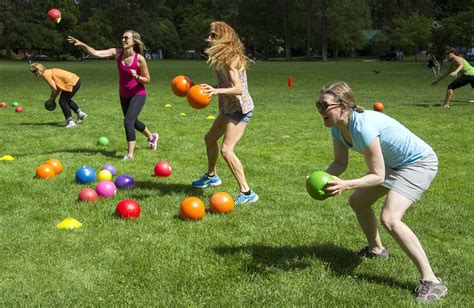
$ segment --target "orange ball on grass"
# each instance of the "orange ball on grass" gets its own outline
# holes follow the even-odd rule
[[[212,195],[212,196],[210,200],[210,211],[214,213],[229,213],[233,210],[234,206],[234,201],[230,194],[229,194],[225,192],[217,192]]]
[[[61,162],[57,159],[50,159],[46,161],[45,164],[50,165],[54,170],[56,175],[60,174],[63,170],[63,167]]]
[[[42,179],[48,179],[53,178],[56,174],[53,167],[51,165],[45,164],[41,164],[36,170],[36,177]]]
[[[199,198],[193,197],[188,197],[181,202],[180,207],[180,215],[183,219],[192,220],[199,220],[203,218],[205,214],[205,208],[204,204]]]

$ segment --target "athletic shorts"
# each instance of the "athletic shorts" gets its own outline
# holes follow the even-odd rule
[[[470,75],[465,75],[463,74],[454,80],[448,85],[448,89],[454,90],[463,86],[470,83],[471,87],[474,88],[474,76]]]
[[[251,110],[251,111],[245,114],[244,114],[240,112],[234,112],[227,114],[226,115],[227,118],[233,121],[235,121],[239,123],[241,122],[247,124],[248,124],[249,121],[253,114],[253,110]]]
[[[413,163],[403,167],[395,169],[386,166],[385,173],[385,181],[380,185],[394,191],[396,191],[414,202],[421,198],[422,195],[429,187],[436,175],[438,170],[438,159],[435,153],[431,152],[430,154],[419,160]]]

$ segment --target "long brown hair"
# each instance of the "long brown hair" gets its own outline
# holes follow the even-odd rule
[[[145,54],[143,53],[147,50],[142,40],[140,35],[137,31],[131,30],[127,30],[123,32],[126,33],[130,33],[132,34],[132,38],[134,42],[134,44],[133,48],[135,52],[140,54],[143,55]]]
[[[345,106],[349,109],[355,110],[356,112],[360,113],[364,112],[364,108],[356,105],[356,102],[354,94],[352,90],[346,82],[342,81],[338,81],[327,84],[320,91],[320,95],[329,94],[333,96],[339,103]]]
[[[456,56],[461,56],[457,50],[453,47],[448,47],[446,51],[446,55],[450,54],[448,53],[452,53]]]
[[[244,47],[238,35],[233,28],[223,21],[216,21],[211,23],[211,29],[214,28],[214,31],[210,35],[208,40],[210,47],[205,50],[205,52],[209,57],[207,62],[217,69],[224,68],[228,68],[233,61],[238,61],[237,68],[241,71],[246,69],[248,65],[247,59],[244,53]]]

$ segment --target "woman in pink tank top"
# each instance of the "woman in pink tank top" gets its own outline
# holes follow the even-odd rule
[[[246,70],[247,66],[247,58],[244,54],[244,47],[234,29],[222,21],[211,22],[209,37],[208,36],[209,47],[206,51],[209,57],[208,61],[214,69],[217,77],[217,85],[213,87],[206,84],[202,85],[205,92],[211,95],[218,95],[219,105],[219,113],[205,137],[208,161],[208,170],[202,177],[192,183],[193,187],[204,188],[221,185],[222,181],[216,173],[216,166],[219,150],[217,141],[224,136],[220,151],[223,157],[237,181],[240,192],[235,199],[235,204],[252,203],[257,201],[259,197],[248,185],[241,162],[234,152],[234,148],[241,138],[253,113],[254,104],[248,90]]]
[[[132,30],[128,30],[123,33],[122,40],[122,48],[111,48],[103,50],[97,50],[89,46],[73,37],[68,36],[68,42],[80,47],[86,52],[91,55],[100,58],[115,57],[117,64],[119,76],[119,92],[121,105],[124,116],[124,123],[128,147],[128,151],[122,160],[130,160],[134,158],[134,152],[136,141],[135,130],[137,130],[145,136],[148,140],[149,145],[152,150],[156,150],[158,139],[158,134],[150,132],[144,123],[137,119],[145,103],[146,97],[146,91],[145,84],[149,84],[151,78],[148,69],[146,61],[143,55],[145,48],[138,32]]]

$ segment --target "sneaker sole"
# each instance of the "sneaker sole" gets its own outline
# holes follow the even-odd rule
[[[193,187],[198,188],[203,188],[214,187],[218,186],[222,184],[222,181],[221,180],[218,182],[207,184],[200,186],[193,184],[192,185]]]

